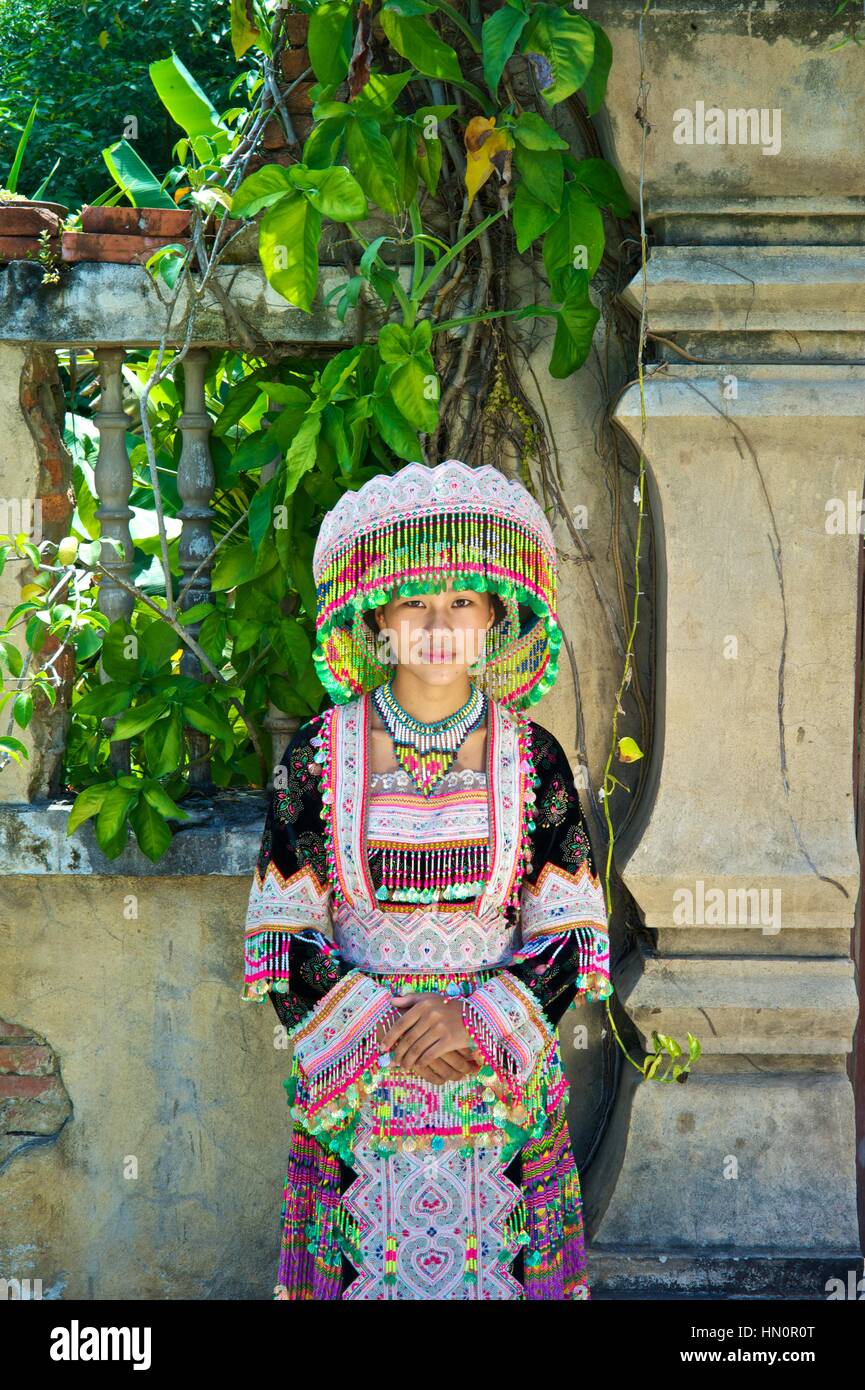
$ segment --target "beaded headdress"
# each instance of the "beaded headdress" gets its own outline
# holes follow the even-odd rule
[[[356,491],[347,492],[325,517],[315,544],[312,569],[317,589],[317,645],[312,656],[321,682],[336,703],[343,703],[385,682],[394,673],[362,615],[392,599],[449,587],[493,592],[501,598],[506,616],[488,631],[481,670],[470,679],[490,697],[516,709],[534,704],[556,681],[561,634],[556,615],[557,558],[552,531],[544,513],[525,487],[487,464],[475,469],[453,458],[432,467],[414,461],[391,475],[376,475]]]

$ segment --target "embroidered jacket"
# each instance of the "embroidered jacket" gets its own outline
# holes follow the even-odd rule
[[[370,794],[369,755],[370,699],[366,695],[326,711],[297,730],[275,774],[247,911],[244,998],[262,1000],[266,993],[295,1042],[292,1072],[285,1084],[295,1121],[348,1158],[358,1113],[374,1117],[380,1150],[498,1141],[513,1153],[542,1128],[567,1089],[559,1054],[557,1024],[572,1001],[607,998],[612,992],[605,900],[569,763],[556,737],[526,716],[489,701],[486,785],[481,793],[419,797],[396,794],[378,804]],[[478,1075],[437,1086],[388,1066],[374,1043],[382,1023],[398,1018],[392,994],[449,985],[460,990],[464,1023],[486,1063]],[[458,874],[441,888],[444,850],[463,849],[468,864],[483,849],[484,880]],[[405,868],[405,883],[439,885],[387,892],[384,870],[388,854]]]

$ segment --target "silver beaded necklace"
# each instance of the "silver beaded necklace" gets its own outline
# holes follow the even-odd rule
[[[372,697],[377,711],[392,740],[396,757],[423,794],[428,795],[447,773],[467,735],[485,719],[487,707],[487,694],[471,684],[471,694],[464,706],[443,719],[429,723],[418,720],[402,707],[393,693],[393,677],[373,690]]]

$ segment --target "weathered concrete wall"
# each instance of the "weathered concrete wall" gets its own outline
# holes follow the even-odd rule
[[[242,933],[249,876],[190,875],[179,878],[19,875],[0,878],[0,1014],[25,1030],[43,1035],[56,1060],[59,1081],[45,1074],[44,1060],[0,1028],[0,1082],[15,1081],[16,1100],[0,1099],[0,1268],[5,1276],[42,1281],[43,1297],[63,1299],[267,1299],[275,1282],[282,1187],[291,1121],[282,1084],[290,1069],[290,1055],[280,1044],[282,1032],[272,1005],[241,1001]],[[581,1038],[573,1049],[571,1030],[582,1021],[573,1010],[561,1027],[574,1094],[584,1095],[593,1070]],[[4,1136],[19,1127],[26,1094],[28,1139],[11,1141],[4,1166]],[[47,1117],[40,1138],[31,1113],[42,1097]],[[587,1108],[584,1118],[591,1138],[593,1117]],[[62,1086],[72,1105],[62,1109]]]

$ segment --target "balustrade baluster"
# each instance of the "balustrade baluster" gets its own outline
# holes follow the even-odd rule
[[[134,605],[134,597],[111,578],[114,574],[129,584],[132,570],[132,542],[129,527],[132,512],[129,506],[132,477],[125,437],[130,422],[123,410],[122,391],[122,369],[125,353],[123,348],[105,348],[94,350],[100,377],[100,402],[93,419],[99,432],[99,449],[95,465],[95,486],[99,504],[95,513],[100,522],[102,539],[118,541],[124,548],[122,554],[111,545],[103,545],[99,560],[110,573],[102,577],[99,588],[98,609],[112,622],[122,617],[129,619]],[[126,773],[130,772],[130,752],[128,740],[111,744],[110,765],[114,772]],[[110,734],[118,716],[104,719],[103,725]],[[100,681],[110,680],[100,661]]]
[[[191,349],[182,361],[185,383],[184,409],[179,421],[182,437],[182,450],[178,468],[177,487],[184,504],[179,514],[182,524],[179,551],[184,587],[198,573],[182,604],[184,610],[202,602],[212,602],[210,582],[214,544],[210,525],[213,513],[210,503],[215,488],[215,474],[210,451],[209,438],[212,423],[205,407],[204,381],[209,357],[207,349]],[[208,758],[209,736],[187,726],[186,732],[190,757],[189,784],[202,790],[212,785]],[[203,669],[195,654],[186,649],[181,659],[181,674],[213,684],[213,677]],[[201,626],[201,620],[188,624],[189,633],[197,639]]]

